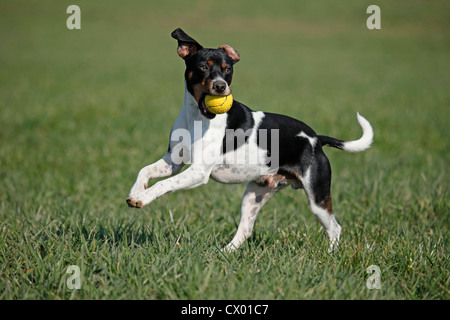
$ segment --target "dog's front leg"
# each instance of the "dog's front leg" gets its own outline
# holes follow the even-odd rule
[[[130,196],[127,200],[128,206],[140,208],[149,204],[156,199],[167,193],[185,189],[191,189],[208,182],[211,170],[198,166],[192,165],[183,172],[170,178],[157,182],[151,187],[145,190]]]
[[[169,152],[162,158],[156,162],[145,167],[140,170],[135,183],[134,184],[129,193],[129,196],[131,196],[147,189],[147,186],[149,179],[153,179],[171,176],[177,173],[181,170],[185,163],[175,164],[172,160],[171,153]]]

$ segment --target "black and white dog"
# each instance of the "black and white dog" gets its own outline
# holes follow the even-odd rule
[[[139,208],[149,204],[166,193],[193,188],[207,183],[210,178],[222,183],[234,184],[248,182],[241,206],[241,217],[237,233],[225,249],[229,251],[239,248],[251,234],[255,220],[260,209],[272,196],[275,192],[289,185],[296,189],[301,188],[305,190],[311,210],[325,229],[330,240],[330,252],[336,247],[340,238],[341,227],[337,222],[332,210],[330,190],[331,178],[331,169],[328,159],[322,150],[322,146],[331,146],[349,152],[358,152],[369,148],[373,140],[373,130],[369,122],[358,114],[357,119],[363,131],[362,137],[354,141],[344,141],[329,137],[318,135],[309,127],[301,121],[282,115],[252,110],[235,99],[228,112],[221,114],[214,114],[208,111],[204,101],[206,95],[214,95],[223,96],[231,94],[231,84],[234,64],[240,60],[239,54],[231,46],[223,45],[216,49],[204,48],[179,28],[172,32],[172,37],[178,40],[178,54],[186,63],[184,104],[172,128],[168,153],[160,160],[141,169],[127,199],[128,206]],[[147,189],[149,179],[159,178],[173,176],[158,182]],[[191,164],[186,170],[177,175],[186,164]]]

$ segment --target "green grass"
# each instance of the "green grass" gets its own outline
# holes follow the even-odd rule
[[[67,3],[59,1],[3,1],[0,5],[0,225],[0,299],[450,299],[448,166],[449,162],[450,77],[448,3],[443,1],[378,1],[382,14],[382,30],[369,31],[366,27],[368,1],[318,2],[287,1],[274,7],[273,2],[229,1],[225,9],[219,1],[134,1],[130,4],[117,1],[80,1],[83,29],[71,32],[65,27]],[[256,109],[287,114],[305,121],[319,133],[352,140],[360,135],[356,111],[367,117],[375,129],[375,145],[364,153],[352,154],[326,149],[333,168],[332,202],[343,231],[339,252],[327,254],[328,240],[309,210],[304,192],[285,189],[268,202],[259,215],[253,235],[237,253],[224,255],[219,250],[234,236],[239,220],[239,205],[246,185],[223,185],[213,182],[193,190],[169,194],[140,210],[129,209],[124,201],[140,168],[159,159],[166,151],[170,129],[182,105],[184,67],[169,32],[180,26],[207,47],[217,47],[225,42],[238,50],[242,58],[235,68],[233,95],[238,100]],[[82,273],[82,290],[70,291],[66,286],[68,265],[79,265]],[[381,290],[369,290],[366,286],[370,264],[381,268]]]

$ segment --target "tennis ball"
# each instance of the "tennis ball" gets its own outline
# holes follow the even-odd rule
[[[233,98],[231,94],[230,95],[224,96],[216,96],[206,95],[205,98],[205,105],[211,113],[217,114],[221,114],[227,112],[231,107],[233,103]]]

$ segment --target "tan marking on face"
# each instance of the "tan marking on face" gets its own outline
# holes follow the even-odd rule
[[[221,69],[225,69],[227,67],[226,63],[222,63],[221,67],[223,68]]]
[[[205,91],[204,90],[204,86],[201,84],[195,84],[193,87],[194,94],[194,98],[198,104],[199,99]]]
[[[211,91],[212,87],[212,81],[210,80],[203,80],[202,82],[197,84],[193,85],[194,97],[198,104],[198,102],[201,96],[205,93],[207,93]]]
[[[188,79],[191,80],[193,76],[193,72],[191,70],[188,74]]]
[[[211,66],[213,65],[213,61],[209,60],[208,59],[207,63],[210,67]]]

